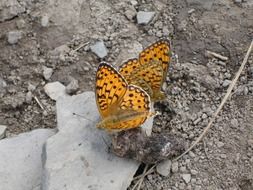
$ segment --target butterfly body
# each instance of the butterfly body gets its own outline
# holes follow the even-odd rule
[[[102,121],[97,124],[97,127],[105,129],[111,132],[116,132],[129,129],[138,127],[145,122],[146,119],[151,115],[150,108],[150,98],[148,94],[140,87],[133,85],[129,85],[126,81],[117,70],[110,65],[106,63],[101,63],[98,68],[97,72],[96,81],[96,100],[99,111],[102,118]]]

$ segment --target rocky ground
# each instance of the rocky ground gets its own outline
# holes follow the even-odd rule
[[[210,1],[192,0],[178,1],[172,0],[108,1],[76,0],[66,1],[47,0],[39,1],[26,0],[22,1],[12,0],[2,0],[0,4],[0,115],[0,124],[7,126],[7,137],[9,137],[38,128],[56,128],[56,111],[55,102],[45,93],[44,86],[50,82],[58,81],[65,85],[67,94],[80,94],[81,92],[93,90],[96,68],[101,60],[105,60],[117,66],[126,59],[137,56],[139,52],[149,44],[162,37],[171,38],[173,54],[173,60],[171,64],[164,88],[168,99],[154,105],[162,114],[156,118],[153,129],[153,133],[163,133],[167,132],[180,136],[188,145],[197,138],[218,106],[242,61],[253,36],[253,0],[215,0]],[[236,189],[249,190],[253,189],[253,60],[251,56],[228,102],[212,128],[202,142],[197,145],[195,149],[178,161],[167,163],[169,174],[165,177],[155,172],[145,178],[141,188],[146,190],[159,189]],[[209,55],[208,50],[224,56],[220,59]]]

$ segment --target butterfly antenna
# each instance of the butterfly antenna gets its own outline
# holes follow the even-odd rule
[[[75,115],[82,118],[92,122],[94,123],[96,122],[85,117],[74,112],[73,111],[73,115]]]

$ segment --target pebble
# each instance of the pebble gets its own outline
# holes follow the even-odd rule
[[[185,182],[185,183],[189,183],[191,180],[191,174],[182,174],[182,177]]]
[[[90,46],[91,51],[96,54],[99,58],[103,58],[107,56],[108,52],[108,51],[103,41],[97,41],[95,44]]]
[[[224,146],[224,143],[220,141],[218,141],[217,144],[218,148],[220,148]]]
[[[18,30],[16,31],[12,31],[8,32],[7,37],[8,43],[11,44],[16,44],[22,37],[22,32]]]
[[[190,171],[192,175],[197,175],[198,173],[198,171],[193,169],[191,170]]]
[[[187,172],[187,170],[185,166],[181,166],[183,167],[180,167],[180,172],[184,172],[183,173]]]
[[[8,128],[4,125],[0,125],[0,139],[1,139],[5,138],[6,134],[6,129]]]
[[[224,87],[228,87],[230,85],[231,81],[232,80],[226,80],[228,79],[224,80],[223,84],[221,85]]]
[[[58,82],[47,83],[44,87],[45,92],[51,99],[56,100],[60,97],[65,96],[67,95],[65,91],[65,86],[59,82],[57,81]]]
[[[140,24],[147,24],[151,21],[155,14],[155,12],[151,12],[139,11],[137,14],[137,23]]]
[[[135,0],[133,0],[129,2],[134,6],[135,6],[139,3]]]
[[[166,177],[167,176],[171,173],[170,172],[172,164],[171,160],[166,160],[162,162],[157,165],[156,169],[159,174]]]
[[[239,124],[237,119],[232,119],[231,122],[232,127],[237,128],[238,128]]]
[[[28,85],[28,91],[32,91],[31,92],[35,90],[36,88],[36,86],[30,83]]]
[[[201,118],[197,118],[193,123],[195,125],[197,125],[201,120]]]
[[[31,103],[32,99],[32,95],[31,91],[28,91],[26,95],[26,103]]]
[[[47,15],[43,15],[45,16],[42,16],[41,21],[41,26],[46,27],[48,26],[49,21],[49,17]]]
[[[43,75],[46,80],[49,80],[51,77],[53,73],[53,69],[51,68],[50,68],[43,66]]]
[[[177,165],[179,165],[177,161],[175,162],[173,162],[171,168],[173,173],[177,173],[179,169],[179,166]]]
[[[5,81],[6,80],[3,80],[0,76],[0,97],[3,97],[6,93],[6,89],[7,85]]]
[[[129,20],[133,20],[133,19],[136,15],[137,14],[135,10],[136,9],[130,9],[126,10],[124,14],[125,14],[125,15]]]
[[[71,78],[71,80],[69,84],[67,85],[66,89],[65,89],[67,94],[72,94],[76,92],[79,88],[78,80],[77,80],[73,78]]]

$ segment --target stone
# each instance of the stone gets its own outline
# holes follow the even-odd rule
[[[177,173],[179,169],[179,165],[177,161],[175,162],[173,162],[172,165],[172,171],[173,173]]]
[[[4,138],[5,138],[6,134],[6,129],[8,128],[4,125],[0,125],[0,140]]]
[[[42,173],[42,163],[41,158],[42,148],[47,138],[51,136],[55,133],[54,130],[46,129],[38,129],[31,132],[21,134],[15,137],[11,138],[4,139],[0,141],[0,172],[1,176],[0,179],[1,189],[6,190],[12,190],[16,189],[21,190],[34,190],[40,189]]]
[[[217,147],[220,148],[224,146],[224,143],[220,141],[217,142]]]
[[[198,171],[193,169],[191,170],[190,171],[192,175],[197,175],[198,173]]]
[[[149,12],[139,11],[137,14],[137,23],[140,24],[148,24],[153,18],[155,14],[155,12]]]
[[[79,88],[78,80],[75,79],[71,77],[70,79],[70,83],[67,85],[66,90],[67,95],[68,94],[72,94],[76,92]]]
[[[65,86],[59,82],[57,81],[58,82],[47,83],[44,87],[45,92],[51,99],[56,100],[60,97],[64,96],[68,96],[67,95],[65,91]]]
[[[164,161],[159,163],[156,167],[157,172],[161,175],[166,177],[167,176],[171,173],[170,172],[172,164],[171,160],[166,160]]]
[[[73,96],[65,96],[58,98],[56,102],[57,116],[58,133],[47,140],[42,156],[44,165],[43,166],[44,170],[42,190],[67,189],[75,190],[86,189],[120,190],[127,189],[131,182],[134,175],[140,164],[136,161],[118,157],[108,150],[110,143],[109,135],[105,130],[100,130],[95,126],[99,119],[99,113],[96,106],[95,95],[93,92],[86,92]]]
[[[189,183],[191,180],[191,174],[183,174],[181,175],[183,179],[185,182],[185,183]]]
[[[26,94],[26,103],[31,103],[33,95],[32,97],[32,95],[31,91],[28,91]]]
[[[239,124],[238,120],[234,118],[232,119],[231,120],[231,124],[233,128],[238,128]]]
[[[230,85],[231,81],[232,80],[226,80],[228,79],[224,80],[223,84],[221,85],[224,87],[228,87]]]
[[[41,21],[41,26],[43,27],[47,27],[49,23],[49,17],[47,15],[43,15],[45,16],[42,16]]]
[[[8,31],[7,37],[8,43],[11,44],[16,44],[22,37],[22,32],[20,31],[10,31],[9,33]]]
[[[105,46],[103,41],[97,41],[95,44],[90,46],[91,51],[95,54],[100,58],[103,58],[107,56],[108,52],[107,48],[105,47],[107,46]]]
[[[53,69],[51,68],[50,68],[43,66],[43,77],[47,80],[49,80],[51,77],[53,73]]]
[[[134,20],[133,19],[136,15],[137,14],[135,9],[133,8],[134,9],[129,9],[124,12],[126,13],[124,13],[126,17],[130,20]]]
[[[12,19],[13,18],[19,14],[23,13],[24,11],[25,13],[25,7],[21,6],[19,2],[20,1],[14,0],[1,0],[0,3],[0,22],[1,22]]]
[[[5,81],[6,80],[3,80],[0,76],[0,97],[3,97],[6,93],[6,89],[7,85]]]

